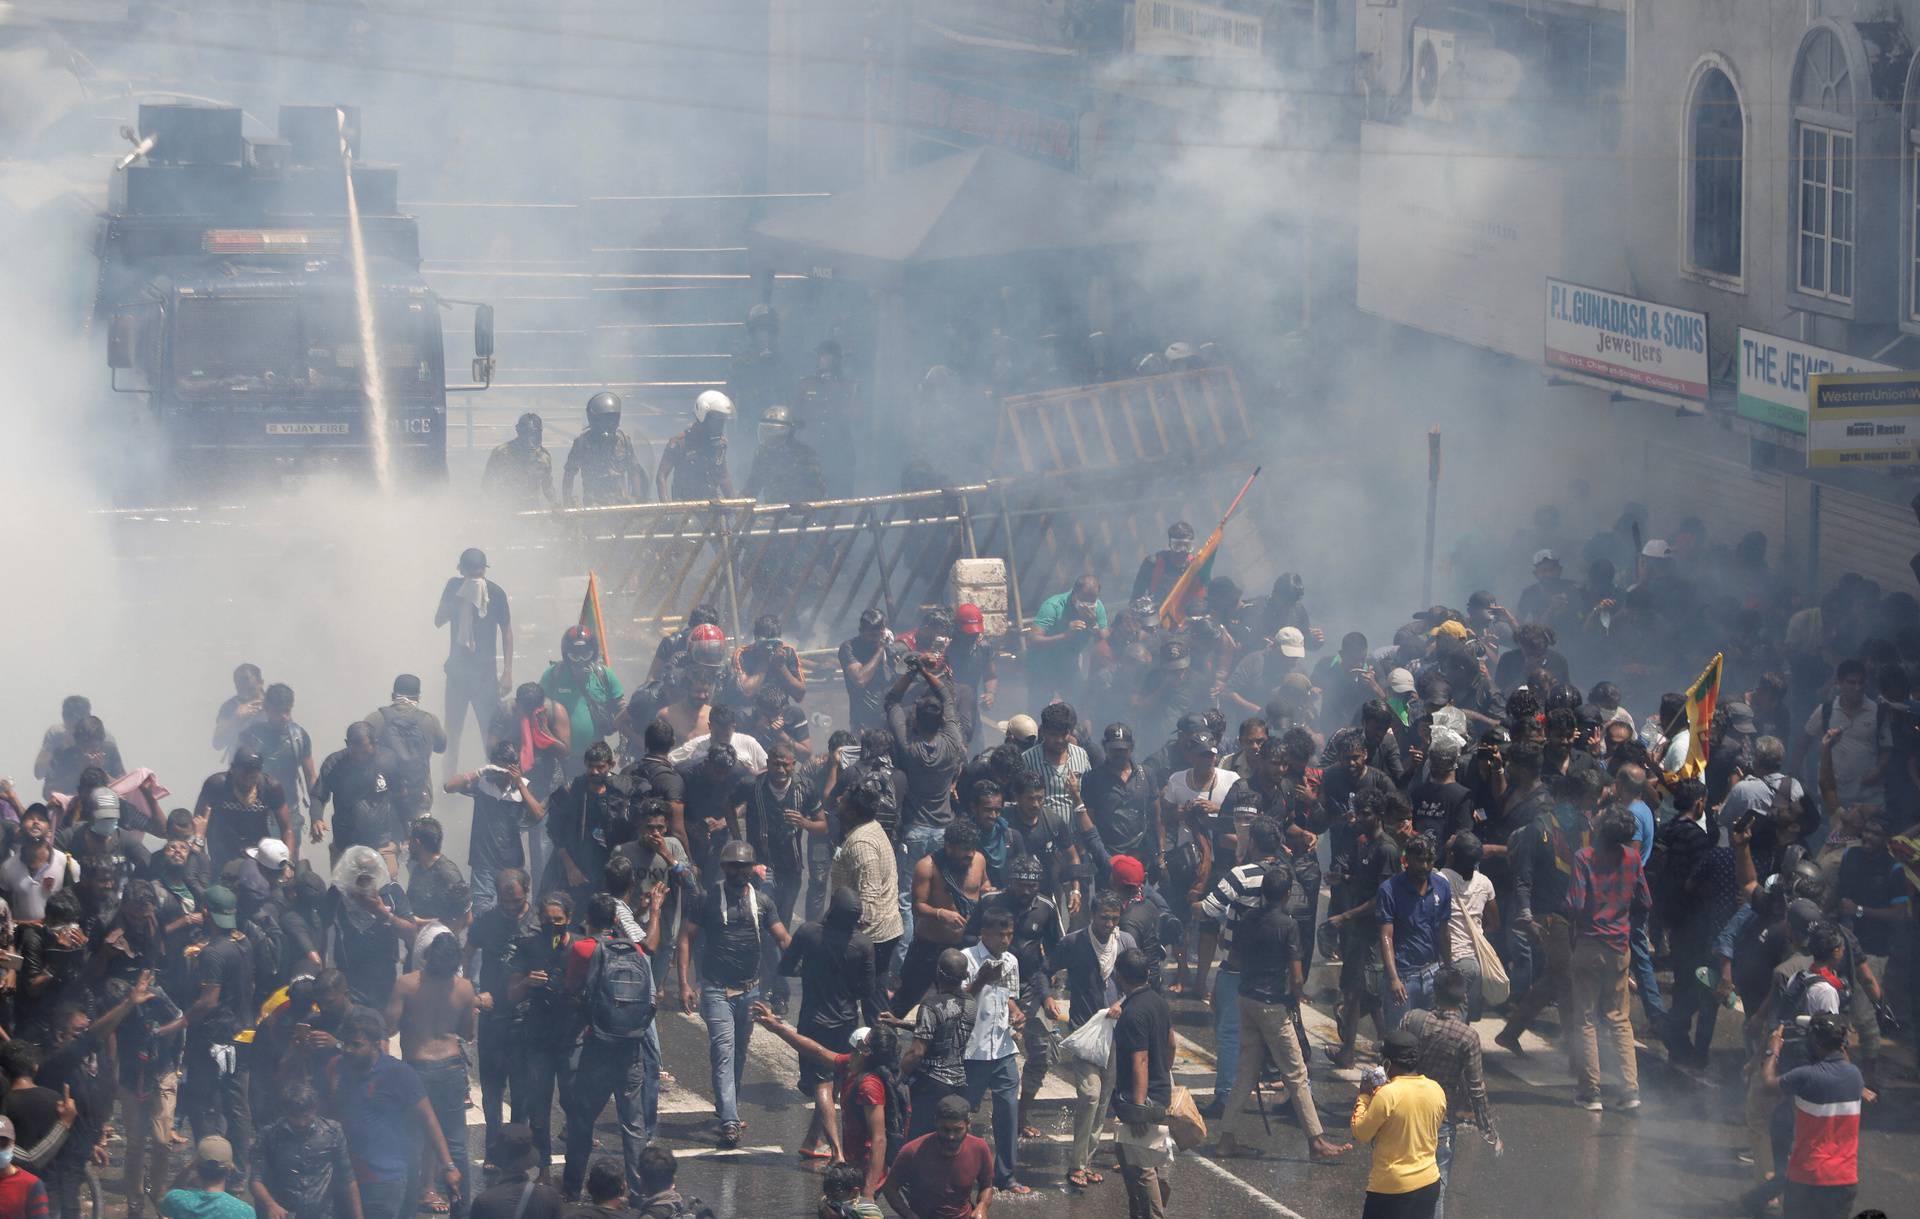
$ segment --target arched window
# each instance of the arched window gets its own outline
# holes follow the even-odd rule
[[[1742,273],[1744,153],[1744,124],[1739,99],[1732,82],[1719,68],[1709,67],[1701,75],[1693,95],[1689,117],[1689,191],[1688,262],[1694,269],[1737,279]]]
[[[1855,202],[1855,83],[1846,49],[1832,29],[1816,28],[1804,41],[1795,73],[1792,129],[1796,219],[1795,288],[1802,294],[1850,303],[1854,293]]]

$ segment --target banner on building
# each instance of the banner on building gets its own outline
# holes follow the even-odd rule
[[[1132,49],[1138,54],[1191,57],[1257,59],[1261,55],[1263,24],[1260,16],[1188,0],[1136,0]]]
[[[1837,351],[1743,327],[1738,330],[1737,413],[1740,417],[1805,436],[1808,425],[1808,399],[1813,376],[1829,372],[1869,372],[1894,371],[1890,366]]]
[[[1536,300],[1542,276],[1562,272],[1563,172],[1551,160],[1495,155],[1419,129],[1363,122],[1356,301],[1359,308],[1387,320],[1528,361],[1538,359],[1542,344],[1542,315]]]
[[[1707,315],[1550,278],[1546,280],[1545,363],[1564,377],[1648,400],[1699,410],[1708,397]]]
[[[1806,450],[1809,468],[1881,467],[1920,464],[1920,374],[1903,372],[1832,372],[1815,375],[1811,382]]]

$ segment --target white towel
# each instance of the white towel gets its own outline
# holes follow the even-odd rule
[[[453,642],[456,649],[471,653],[477,649],[481,625],[487,621],[490,594],[487,581],[483,576],[464,579],[455,595],[456,606],[452,621]]]

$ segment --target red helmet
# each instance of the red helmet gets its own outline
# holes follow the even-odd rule
[[[688,637],[688,649],[691,660],[697,664],[717,667],[725,662],[727,651],[726,633],[718,626],[713,624],[703,624],[693,628]]]

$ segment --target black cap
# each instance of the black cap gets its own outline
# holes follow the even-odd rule
[[[238,770],[256,770],[261,768],[263,764],[263,759],[261,754],[255,750],[243,747],[235,750],[231,758],[231,768]]]
[[[1196,733],[1207,731],[1207,718],[1201,713],[1189,712],[1179,717],[1176,727],[1177,734],[1183,736],[1190,736]]]
[[[421,680],[417,675],[402,673],[395,678],[391,688],[393,694],[410,698],[418,698],[421,692]]]
[[[1398,1028],[1387,1035],[1384,1046],[1386,1059],[1394,1065],[1405,1068],[1417,1066],[1420,1058],[1420,1043],[1418,1038],[1410,1029]]]
[[[1195,750],[1218,752],[1217,742],[1212,733],[1204,729],[1191,734],[1188,741],[1188,748]]]
[[[487,557],[482,549],[470,547],[462,551],[457,564],[459,570],[464,571],[476,568],[483,570],[488,567]]]
[[[1134,735],[1128,724],[1116,722],[1107,726],[1103,733],[1103,742],[1108,746],[1119,746],[1131,749],[1134,745]]]
[[[1597,705],[1584,703],[1573,710],[1576,722],[1580,727],[1587,728],[1599,727],[1607,718]]]

